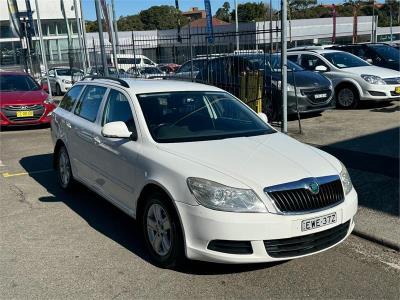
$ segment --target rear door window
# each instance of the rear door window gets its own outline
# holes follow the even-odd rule
[[[77,85],[75,86],[74,86],[66,93],[61,102],[58,106],[68,111],[72,111],[71,110],[79,96],[84,86],[85,85]]]
[[[75,114],[89,121],[94,122],[96,119],[99,109],[100,105],[105,94],[108,88],[92,85],[88,85],[85,90],[78,103],[75,109]]]

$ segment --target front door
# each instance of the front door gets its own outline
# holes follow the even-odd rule
[[[136,190],[135,182],[138,153],[140,149],[140,143],[131,139],[109,138],[102,136],[101,131],[104,124],[117,121],[123,121],[131,132],[136,132],[135,115],[129,100],[129,96],[122,91],[114,89],[111,89],[106,98],[101,118],[96,125],[94,138],[96,146],[93,156],[96,160],[97,172],[95,182],[99,189],[104,193],[126,209],[133,209]]]

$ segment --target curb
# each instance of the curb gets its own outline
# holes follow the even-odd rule
[[[370,241],[381,245],[387,247],[396,251],[400,251],[400,243],[397,243],[388,239],[380,237],[377,235],[369,232],[365,232],[361,230],[354,228],[352,234]]]

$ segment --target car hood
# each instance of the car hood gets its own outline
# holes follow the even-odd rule
[[[1,104],[2,106],[7,105],[25,105],[23,104],[29,105],[41,103],[48,98],[48,94],[42,90],[38,90],[36,91],[18,91],[6,92],[2,91],[0,92]]]
[[[341,70],[358,75],[366,74],[364,75],[373,75],[378,76],[382,78],[388,78],[399,77],[400,73],[397,71],[389,69],[376,66],[365,66],[361,67],[347,68]]]
[[[293,72],[287,72],[287,82],[292,85],[296,85],[297,87],[306,88],[326,88],[330,86],[331,82],[324,76],[317,72],[307,71],[297,71]],[[281,80],[281,73],[273,73],[272,80]],[[267,76],[268,78],[268,73]]]
[[[231,177],[250,187],[261,188],[274,185],[298,180],[303,178],[325,176],[338,174],[340,169],[340,165],[339,161],[327,154],[310,146],[301,143],[287,136],[280,133],[273,133],[273,134],[251,137],[243,137],[209,141],[165,144],[158,144],[159,149],[163,150],[180,157],[195,162]],[[189,176],[195,176],[198,174],[189,174]],[[214,178],[206,178],[212,180]]]

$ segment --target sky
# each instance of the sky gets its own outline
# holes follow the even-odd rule
[[[116,13],[117,17],[136,14],[142,10],[144,10],[152,6],[161,5],[175,5],[175,0],[115,0],[115,5]],[[82,0],[84,16],[87,20],[93,20],[96,18],[94,0]],[[204,9],[204,0],[179,0],[180,10],[185,11],[192,7],[199,7],[200,9]],[[215,14],[216,10],[226,1],[230,2],[232,8],[234,5],[234,0],[211,0],[212,13]],[[342,0],[318,0],[318,3],[340,3],[345,2]],[[237,0],[238,3],[251,2],[259,2],[263,0]],[[280,6],[280,0],[272,0],[273,6],[274,7]],[[269,0],[264,0],[264,1],[269,3]],[[110,3],[111,3],[111,0],[106,0]]]

